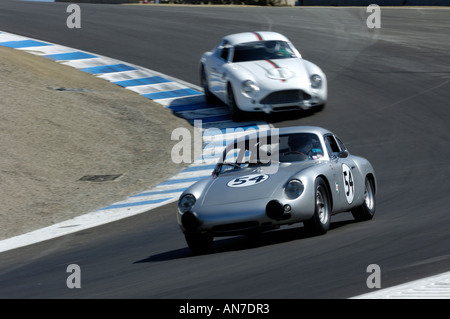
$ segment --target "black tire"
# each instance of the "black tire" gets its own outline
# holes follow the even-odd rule
[[[213,238],[214,237],[209,234],[185,234],[185,238],[188,246],[195,254],[203,254],[209,252],[213,242]]]
[[[206,74],[204,68],[202,65],[200,75],[201,84],[203,88],[204,93],[207,103],[213,103],[216,101],[215,97],[211,92],[209,89],[208,80],[207,82]]]
[[[353,216],[356,221],[367,221],[372,219],[375,213],[376,204],[375,197],[375,191],[374,187],[373,182],[366,177],[365,180],[364,201],[362,205],[352,210],[351,212]]]
[[[322,178],[318,177],[315,182],[315,211],[313,216],[310,220],[304,221],[304,225],[308,232],[314,235],[322,235],[328,232],[330,226],[331,214],[331,208],[330,199],[327,186],[325,182]]]
[[[243,113],[239,108],[236,102],[233,90],[231,84],[228,84],[227,88],[228,106],[229,112],[231,116],[233,121],[238,121],[242,120]]]

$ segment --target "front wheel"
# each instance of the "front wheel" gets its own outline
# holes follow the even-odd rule
[[[364,221],[371,220],[375,213],[375,193],[373,183],[366,177],[365,181],[364,200],[362,205],[352,210],[351,212],[353,216],[356,221]]]
[[[331,208],[330,201],[328,191],[325,181],[319,177],[315,183],[315,211],[313,217],[309,220],[305,221],[304,224],[305,228],[314,235],[320,235],[325,234],[329,230],[330,224],[331,215],[330,206]]]
[[[229,112],[231,116],[234,121],[240,121],[242,118],[242,112],[239,108],[236,102],[235,97],[231,84],[228,84],[227,90],[228,106]]]
[[[206,101],[208,102],[206,103],[214,103],[215,101],[215,99],[209,88],[208,80],[207,79],[206,72],[204,66],[202,66],[200,74],[201,85],[202,85]]]

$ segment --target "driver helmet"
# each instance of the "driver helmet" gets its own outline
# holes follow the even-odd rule
[[[270,53],[273,53],[278,51],[280,46],[278,42],[279,41],[265,41],[264,44],[266,51]]]

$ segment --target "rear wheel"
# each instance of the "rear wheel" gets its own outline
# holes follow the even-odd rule
[[[364,221],[371,220],[375,213],[375,195],[374,186],[371,180],[366,177],[365,181],[364,200],[362,205],[352,210],[351,212],[353,216],[356,221]]]
[[[185,238],[189,248],[194,252],[194,253],[199,254],[207,253],[210,249],[212,245],[213,241],[213,236],[209,234],[185,234]]]
[[[319,177],[315,183],[315,211],[313,216],[311,219],[304,222],[304,225],[307,230],[314,235],[320,235],[325,234],[329,230],[330,224],[331,215],[330,206],[331,208],[330,201],[328,191],[324,180]]]

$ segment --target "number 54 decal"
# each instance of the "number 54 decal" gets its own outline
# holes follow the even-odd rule
[[[227,186],[232,187],[243,187],[252,186],[263,182],[269,178],[269,176],[264,174],[250,174],[252,175],[248,175],[237,178],[232,180],[227,183]]]
[[[354,198],[354,183],[353,176],[351,170],[347,165],[343,164],[342,165],[343,178],[344,188],[344,192],[348,203],[351,204]]]

